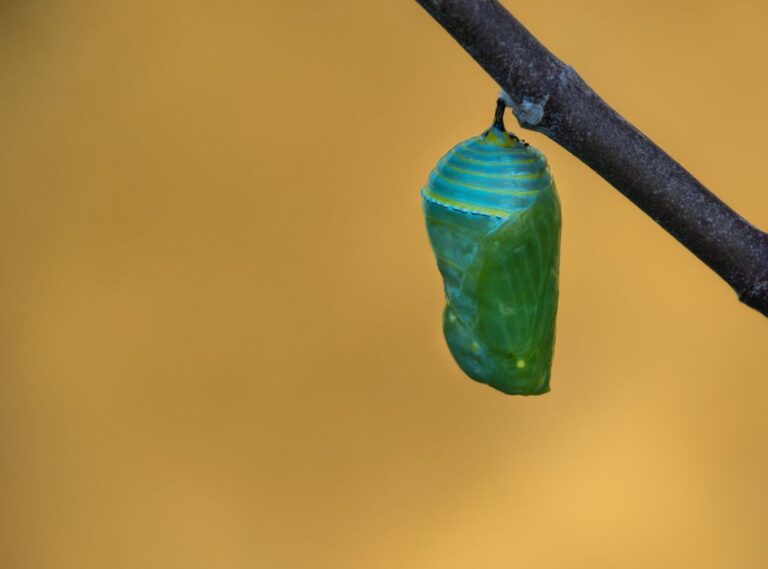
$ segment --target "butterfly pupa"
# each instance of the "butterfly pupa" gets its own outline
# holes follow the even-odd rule
[[[444,284],[446,303],[443,314],[443,332],[453,358],[469,377],[508,394],[536,395],[548,392],[554,346],[558,291],[561,215],[559,199],[546,159],[543,154],[506,131],[503,121],[505,102],[499,98],[493,125],[480,135],[458,144],[439,160],[421,191],[424,212],[429,238]]]

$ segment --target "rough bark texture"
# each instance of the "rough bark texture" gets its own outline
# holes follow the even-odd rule
[[[768,316],[768,235],[751,225],[713,194],[673,159],[603,101],[572,68],[555,57],[518,21],[497,0],[417,0],[464,48],[511,97],[513,111],[522,127],[541,132],[565,148],[594,170],[645,212],[734,288],[742,302]]]

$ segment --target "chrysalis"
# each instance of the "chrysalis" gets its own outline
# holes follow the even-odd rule
[[[548,392],[555,335],[555,321],[558,297],[558,281],[561,217],[559,199],[544,155],[505,130],[503,122],[504,102],[499,98],[493,125],[481,135],[458,144],[439,161],[421,192],[428,233],[444,283],[446,302],[443,317],[444,336],[455,361],[468,376],[508,394],[535,395]]]

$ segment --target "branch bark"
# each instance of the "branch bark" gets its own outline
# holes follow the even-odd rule
[[[543,133],[566,149],[590,167],[647,214],[732,286],[742,302],[768,316],[768,235],[751,225],[712,193],[673,159],[602,100],[573,69],[554,56],[516,19],[497,0],[417,0],[464,48],[507,93],[513,101],[512,110],[522,127]]]

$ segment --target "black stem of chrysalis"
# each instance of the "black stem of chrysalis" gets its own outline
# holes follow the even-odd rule
[[[493,127],[494,127],[500,130],[505,131],[504,121],[503,117],[506,105],[502,98],[497,99],[497,104],[494,119]]]

